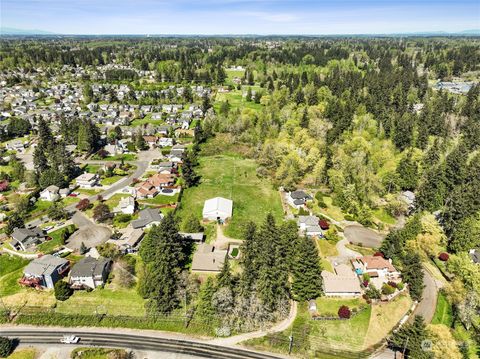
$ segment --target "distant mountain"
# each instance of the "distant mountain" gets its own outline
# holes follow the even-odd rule
[[[465,30],[460,32],[461,34],[474,35],[480,35],[480,29],[472,29],[470,30]]]
[[[22,29],[6,27],[0,27],[0,35],[50,35],[55,33],[36,29]]]

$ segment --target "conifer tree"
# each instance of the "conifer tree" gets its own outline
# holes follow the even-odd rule
[[[320,263],[318,251],[312,239],[305,236],[306,237],[301,238],[296,246],[292,276],[293,276],[292,288],[291,288],[294,298],[298,301],[303,301],[317,298],[323,293],[322,288],[322,280],[321,273],[322,269]]]
[[[407,358],[424,359],[428,359],[433,358],[433,352],[425,350],[422,346],[424,340],[428,339],[428,332],[423,317],[416,315],[412,324],[408,323],[401,327],[398,331],[394,332],[389,341],[389,346],[392,348],[405,353]]]

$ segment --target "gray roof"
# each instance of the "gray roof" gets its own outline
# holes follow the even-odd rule
[[[202,241],[203,241],[204,236],[204,232],[192,233],[179,232],[179,234],[183,237],[190,237],[192,240],[201,242]]]
[[[475,263],[479,264],[480,262],[480,249],[472,249],[469,254],[472,261]]]
[[[88,277],[99,276],[103,274],[104,269],[111,261],[110,259],[101,257],[98,259],[91,257],[85,257],[73,266],[71,272],[71,277]]]
[[[310,200],[313,198],[302,190],[297,190],[292,192],[291,191],[290,195],[292,199],[299,199]]]
[[[11,233],[12,238],[18,242],[22,243],[25,247],[27,247],[31,245],[40,243],[40,238],[44,238],[45,236],[43,232],[40,228],[36,227],[31,229],[25,228],[15,228],[12,234]]]
[[[226,258],[227,251],[223,250],[216,251],[212,245],[205,243],[198,246],[196,251],[193,256],[191,269],[195,271],[203,271],[216,272],[220,271],[223,265]]]
[[[319,222],[319,218],[316,216],[306,216],[300,215],[298,218],[298,223],[301,224],[303,223],[304,224],[308,226],[318,226]]]
[[[36,276],[40,276],[44,275],[48,276],[52,274],[57,268],[62,266],[68,263],[68,261],[62,258],[51,255],[45,255],[30,262],[24,269],[24,274],[29,275]]]
[[[152,223],[161,221],[163,217],[159,210],[155,209],[148,208],[139,212],[139,219],[132,221],[132,224],[133,228],[141,228],[146,226]]]

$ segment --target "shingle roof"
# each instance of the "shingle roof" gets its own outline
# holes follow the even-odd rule
[[[151,223],[155,222],[159,222],[162,220],[163,216],[158,209],[154,209],[148,208],[139,212],[139,219],[132,221],[132,225],[134,229],[144,227]]]
[[[62,258],[51,255],[45,255],[30,262],[24,269],[24,274],[36,276],[50,275],[59,267],[64,265],[68,263],[68,261]]]
[[[71,272],[71,277],[85,277],[100,276],[103,272],[105,266],[109,264],[111,260],[106,258],[102,258],[96,259],[92,257],[85,257],[73,266]]]

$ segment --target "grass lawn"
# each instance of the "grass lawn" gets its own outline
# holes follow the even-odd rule
[[[365,340],[365,348],[374,345],[384,338],[401,319],[407,312],[411,306],[412,301],[408,295],[400,295],[389,302],[372,306],[369,328]]]
[[[327,240],[323,239],[322,239],[317,240],[317,241],[322,257],[327,257],[336,256],[338,255],[338,251],[335,244]]]
[[[271,212],[278,222],[283,219],[283,211],[279,194],[267,180],[261,179],[256,176],[257,165],[254,160],[231,156],[219,155],[217,156],[200,157],[197,171],[201,176],[201,183],[196,187],[186,189],[183,194],[181,203],[180,216],[192,212],[201,220],[204,201],[217,196],[233,199],[233,216],[225,230],[226,235],[235,238],[241,238],[243,225],[250,220],[259,223],[263,221],[266,213]]]
[[[334,273],[334,271],[333,266],[329,260],[325,259],[321,259],[320,262],[323,270],[330,271],[328,272]]]
[[[121,161],[122,159],[125,161],[133,161],[137,159],[137,156],[134,154],[121,154],[113,156],[108,156],[100,160],[111,161]]]
[[[314,211],[318,211],[320,213],[328,216],[332,218],[337,221],[341,221],[344,220],[344,215],[341,209],[333,204],[332,202],[332,198],[326,195],[323,196],[323,201],[327,206],[327,208],[323,208],[317,207],[319,206],[315,204],[314,209]]]
[[[78,197],[72,197],[68,196],[62,199],[62,203],[67,206],[69,205],[78,203],[80,200],[80,198]]]
[[[33,348],[22,348],[18,349],[15,349],[15,350],[12,354],[8,356],[8,359],[35,359],[37,356],[37,351]]]
[[[97,173],[97,171],[103,166],[91,164],[87,164],[84,168],[85,172],[95,174]]]
[[[81,347],[73,350],[70,357],[73,359],[103,359],[118,358],[122,358],[127,357],[126,350],[122,349],[104,348],[93,348],[87,347],[85,348]]]
[[[357,252],[364,256],[368,255],[372,255],[376,252],[374,249],[360,246],[352,244],[347,244],[346,247],[347,248]]]
[[[443,324],[451,328],[453,321],[453,314],[452,305],[448,301],[445,295],[441,292],[438,293],[436,308],[434,316],[432,320],[432,324]]]
[[[11,295],[20,292],[23,288],[18,284],[18,280],[22,277],[23,273],[23,267],[12,271],[0,277],[0,297],[10,296]]]
[[[81,194],[86,194],[84,195],[90,196],[94,195],[102,191],[101,190],[100,188],[79,188],[75,191]]]
[[[65,227],[56,230],[47,234],[52,238],[50,241],[46,241],[38,246],[38,251],[45,253],[52,253],[58,248],[62,246],[62,242],[61,238],[62,234],[66,229],[68,227]],[[75,228],[75,224],[74,226],[73,224],[68,226],[71,232],[73,232]]]
[[[125,176],[114,175],[114,176],[104,178],[99,182],[103,185],[106,186],[111,185],[125,178]]]
[[[117,194],[112,195],[109,199],[104,201],[104,205],[105,204],[109,207],[112,212],[114,208],[117,207],[121,199],[130,195],[126,194],[117,193]],[[96,203],[93,205],[95,206],[98,204]]]
[[[263,105],[250,101],[246,101],[246,99],[242,97],[243,91],[241,90],[234,90],[228,93],[217,93],[216,98],[216,102],[214,106],[217,111],[219,110],[220,106],[220,102],[224,102],[228,100],[232,110],[233,109],[239,108],[241,109],[245,108],[252,109],[257,111],[262,109]],[[245,91],[247,91],[247,87],[245,87]]]
[[[31,209],[29,214],[31,218],[32,217],[36,217],[46,212],[48,208],[52,206],[52,202],[49,201],[37,200]]]
[[[59,313],[73,314],[72,313],[89,315],[90,314],[95,314],[95,311],[107,312],[107,314],[112,315],[145,316],[145,311],[144,304],[145,300],[137,293],[136,288],[128,289],[110,289],[108,284],[104,289],[98,288],[91,292],[83,291],[76,291],[66,302],[58,302],[56,310]]]
[[[382,208],[378,208],[373,211],[373,216],[380,221],[386,224],[393,225],[397,222],[396,221],[394,217],[393,217]]]
[[[149,205],[158,205],[169,204],[173,204],[178,202],[178,193],[172,196],[162,195],[160,195],[160,194],[150,199],[140,200],[139,203]]]

